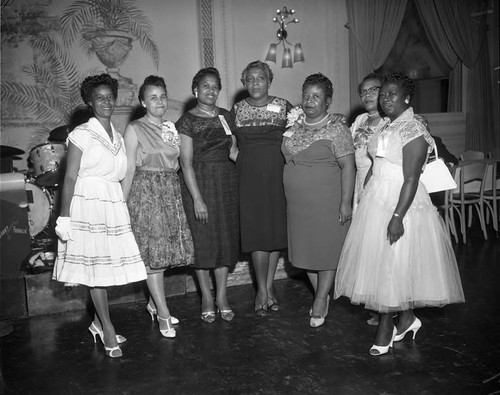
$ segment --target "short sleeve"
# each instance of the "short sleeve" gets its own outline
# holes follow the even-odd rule
[[[420,121],[414,120],[415,121],[410,121],[405,124],[400,131],[401,143],[403,147],[410,142],[422,135],[427,142],[431,147],[433,144],[433,140],[428,131],[425,127]]]
[[[221,109],[221,114],[223,115],[227,122],[229,126],[234,135],[234,132],[236,129],[235,119],[234,114],[232,109],[231,112],[230,112],[225,109]]]
[[[68,141],[72,143],[77,147],[83,152],[87,150],[91,143],[92,138],[90,132],[90,130],[84,127],[80,126],[72,131],[68,136]]]
[[[332,145],[332,150],[336,158],[344,157],[355,152],[353,141],[350,131],[344,123],[337,122],[334,126],[335,126],[335,131],[333,136]]]
[[[191,137],[193,137],[193,132],[192,125],[190,121],[186,115],[183,115],[176,123],[175,125],[177,130],[179,134],[182,134]]]

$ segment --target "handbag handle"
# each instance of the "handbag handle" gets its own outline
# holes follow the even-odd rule
[[[436,155],[435,156],[435,160],[437,160],[439,158],[437,146],[434,139],[433,140],[433,149]]]

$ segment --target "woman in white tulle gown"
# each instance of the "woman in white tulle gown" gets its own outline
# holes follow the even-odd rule
[[[431,201],[425,187],[419,180],[422,169],[432,148],[433,140],[426,128],[415,117],[409,103],[414,91],[414,82],[399,72],[385,77],[379,96],[380,106],[387,116],[385,123],[371,138],[368,145],[368,152],[373,159],[373,165],[367,176],[368,180],[342,250],[335,285],[335,297],[348,296],[353,304],[364,304],[366,308],[380,313],[380,319],[374,344],[370,350],[370,355],[381,355],[387,353],[394,341],[402,340],[406,333],[412,331],[414,336],[423,323],[413,314],[413,308],[429,306],[442,306],[465,301],[454,253],[443,222]],[[393,318],[395,312],[399,313],[398,323],[394,325]]]

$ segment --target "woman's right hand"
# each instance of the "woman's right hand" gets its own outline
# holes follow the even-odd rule
[[[194,201],[194,207],[195,217],[199,222],[204,224],[208,222],[208,210],[206,205],[202,199]]]
[[[65,217],[61,216],[57,218],[56,224],[55,231],[57,235],[61,240],[61,241],[65,242],[71,239],[72,239],[71,234],[71,221],[70,217]]]

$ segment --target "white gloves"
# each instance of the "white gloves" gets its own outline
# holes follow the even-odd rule
[[[63,242],[67,241],[71,239],[71,221],[70,217],[61,217],[61,216],[57,218],[56,224],[55,231],[57,235]]]

